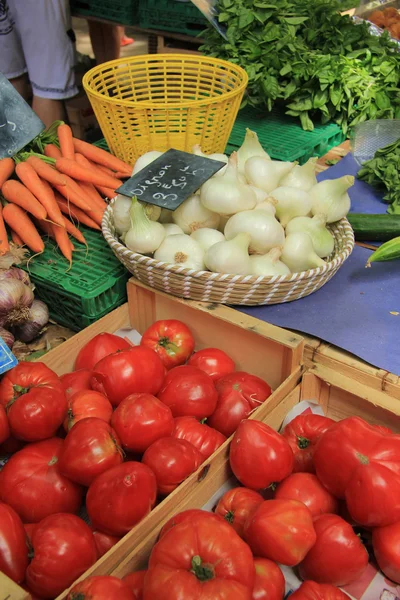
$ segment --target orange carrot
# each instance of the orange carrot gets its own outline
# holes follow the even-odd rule
[[[91,183],[95,185],[100,185],[116,189],[122,185],[121,181],[104,173],[100,174],[91,169],[85,168],[74,160],[62,157],[56,160],[56,167],[58,171],[71,177],[76,180]]]
[[[87,246],[87,243],[83,235],[79,229],[69,220],[63,216],[64,220],[64,224],[66,229],[68,233],[74,237],[81,243]]]
[[[107,175],[115,176],[115,171],[113,171],[107,167],[106,167],[102,165],[96,165],[92,162],[90,162],[88,161],[91,166],[95,168],[99,169],[103,172],[109,174]],[[77,159],[78,153],[77,155],[76,153],[76,161]],[[82,156],[84,155],[79,155]]]
[[[53,185],[66,185],[66,178],[55,169],[45,162],[38,157],[32,155],[26,160],[35,170],[40,177],[48,182]]]
[[[7,233],[4,222],[2,211],[2,206],[0,202],[0,255],[4,254],[8,252],[10,248],[8,241]]]
[[[48,236],[54,239],[54,235],[52,227],[52,224],[48,221],[36,219],[33,219],[34,223],[38,229],[42,231]]]
[[[55,186],[55,189],[59,191],[64,198],[71,202],[76,206],[82,210],[87,211],[91,209],[91,205],[86,198],[83,197],[83,192],[79,186],[77,185],[75,181],[67,177],[67,186]]]
[[[48,218],[60,226],[64,227],[63,217],[59,208],[55,200],[54,194],[52,189],[48,182],[40,179],[34,168],[28,162],[22,162],[16,165],[16,172],[19,178],[26,187],[46,210]]]
[[[19,246],[23,246],[24,244],[20,237],[15,231],[11,230],[11,238],[15,245]]]
[[[46,219],[47,215],[47,211],[45,209],[25,186],[17,180],[7,180],[2,187],[2,192],[6,200],[19,206],[39,219]]]
[[[69,125],[65,124],[61,124],[63,125],[58,126],[57,131],[61,154],[63,158],[64,157],[73,160],[75,153],[73,139],[72,131]]]
[[[129,177],[133,169],[123,161],[106,151],[84,141],[74,138],[73,141],[75,151],[81,153],[88,159],[97,164],[105,166],[115,171],[126,172]]]
[[[3,210],[3,216],[5,221],[13,231],[15,231],[27,247],[31,249],[35,253],[39,253],[44,251],[44,243],[37,230],[25,211],[21,209],[18,205],[10,203],[5,206]]]
[[[114,190],[107,187],[99,186],[95,186],[100,193],[105,197],[111,200],[112,199],[116,196],[117,196],[117,192]]]
[[[73,205],[69,205],[67,201],[60,195],[56,191],[56,201],[60,208],[60,210],[70,218],[76,220],[80,224],[86,225],[86,226],[96,230],[101,230],[100,226],[83,211]]]
[[[8,180],[14,171],[15,164],[12,158],[7,157],[0,160],[0,187]]]
[[[55,159],[60,158],[62,155],[60,149],[54,144],[47,144],[44,149],[44,153],[47,157]]]
[[[85,194],[85,198],[88,196],[90,199],[93,207],[94,205],[103,212],[107,207],[107,205],[93,184],[85,182],[80,182],[80,186]]]
[[[75,158],[76,161],[83,166],[94,171],[98,173],[100,172],[107,172],[112,173],[111,169],[109,169],[100,165],[96,165],[92,162],[88,160],[85,156],[79,153],[76,153]],[[114,198],[117,194],[113,189],[103,186],[95,186],[97,190],[106,197],[110,198]]]
[[[53,234],[60,250],[63,255],[69,262],[71,268],[72,264],[72,251],[71,242],[69,239],[68,234],[65,228],[60,227],[56,225],[52,225]]]

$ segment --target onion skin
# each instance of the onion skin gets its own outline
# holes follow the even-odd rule
[[[27,273],[21,269],[17,267],[13,267],[4,270],[0,270],[0,280],[5,279],[14,279],[22,281],[26,285],[32,287],[30,279]]]
[[[14,329],[15,334],[18,339],[26,343],[30,342],[37,337],[43,328],[47,323],[49,319],[49,314],[47,306],[45,303],[35,298],[29,311],[29,317],[27,321]]]
[[[12,349],[15,339],[12,333],[2,327],[0,327],[0,337],[10,349]]]

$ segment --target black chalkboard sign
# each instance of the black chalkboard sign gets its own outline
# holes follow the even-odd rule
[[[0,72],[0,158],[9,157],[13,156],[45,129],[45,126],[29,106],[4,75]]]
[[[225,163],[173,149],[170,149],[161,156],[128,180],[116,191],[121,194],[131,197],[136,196],[138,200],[171,210],[175,210],[188,198],[192,195],[209,179],[218,171],[225,166]]]

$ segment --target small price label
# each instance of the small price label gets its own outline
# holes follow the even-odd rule
[[[17,365],[18,361],[12,352],[5,343],[0,336],[0,375],[11,369]]]

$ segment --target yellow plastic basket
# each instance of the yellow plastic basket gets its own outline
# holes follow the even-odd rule
[[[107,143],[112,153],[130,164],[147,151],[153,150],[164,151],[171,148],[190,152],[195,144],[200,144],[204,153],[224,152],[248,81],[247,73],[240,67],[229,62],[209,57],[173,54],[157,54],[131,57],[108,62],[95,67],[84,75],[83,84]]]

